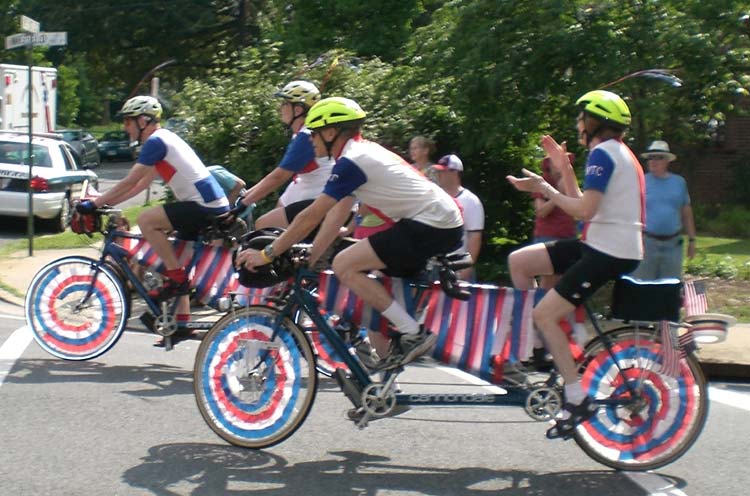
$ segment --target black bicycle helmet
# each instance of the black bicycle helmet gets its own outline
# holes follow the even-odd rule
[[[294,273],[294,267],[288,254],[280,254],[269,264],[256,267],[254,272],[247,270],[244,266],[238,269],[239,283],[243,286],[251,288],[263,288],[273,286],[290,278]],[[241,250],[248,249],[262,250],[266,246],[278,238],[285,230],[278,228],[263,228],[243,235],[240,241]]]

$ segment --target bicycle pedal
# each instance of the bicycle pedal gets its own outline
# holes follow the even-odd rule
[[[342,391],[356,408],[358,409],[362,407],[361,398],[362,390],[356,382],[355,380],[348,376],[344,369],[338,367],[333,374],[336,381]]]

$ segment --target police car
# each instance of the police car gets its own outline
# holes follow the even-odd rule
[[[30,181],[33,194],[33,212],[35,217],[44,220],[54,231],[63,231],[69,225],[72,201],[78,199],[86,180],[94,187],[98,187],[98,175],[80,165],[72,148],[58,134],[34,134],[32,140],[33,164]],[[20,217],[28,217],[29,156],[29,143],[28,134],[0,131],[0,215]]]

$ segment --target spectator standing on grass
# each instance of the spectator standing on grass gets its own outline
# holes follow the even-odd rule
[[[696,254],[696,233],[694,219],[686,182],[683,177],[668,171],[669,164],[676,159],[676,155],[672,153],[666,141],[656,140],[651,143],[646,152],[640,156],[647,161],[648,172],[645,176],[646,190],[646,226],[644,234],[644,259],[631,275],[636,278],[647,280],[666,278],[682,278],[684,232],[688,235],[687,257],[691,260]]]

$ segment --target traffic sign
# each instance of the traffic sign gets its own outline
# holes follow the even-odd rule
[[[5,39],[5,49],[11,49],[23,46],[27,46],[31,45],[36,46],[52,46],[67,45],[67,32],[40,32],[36,33],[20,33],[8,36]]]
[[[21,30],[25,32],[32,33],[38,33],[40,30],[40,23],[37,21],[26,16],[20,14],[20,22]]]

